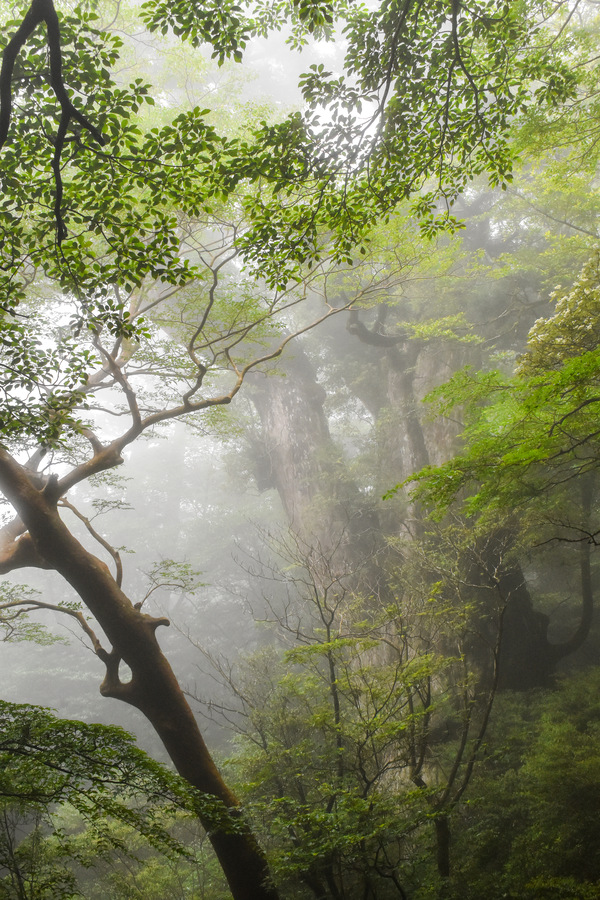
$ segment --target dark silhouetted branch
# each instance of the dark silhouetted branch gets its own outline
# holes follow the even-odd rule
[[[12,111],[12,76],[15,63],[19,53],[28,39],[42,22],[46,25],[49,56],[49,82],[60,104],[61,112],[57,134],[55,139],[52,166],[55,182],[55,202],[54,209],[57,231],[57,238],[59,245],[66,236],[67,232],[62,216],[63,185],[61,171],[61,157],[68,128],[72,119],[78,122],[102,147],[106,142],[100,131],[88,120],[86,116],[74,107],[68,95],[62,76],[62,55],[60,39],[60,23],[52,0],[33,0],[19,27],[4,50],[0,75],[0,150],[4,145],[8,136]]]

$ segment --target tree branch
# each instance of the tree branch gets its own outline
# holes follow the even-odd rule
[[[52,565],[43,558],[35,546],[29,534],[21,534],[26,528],[18,517],[13,522],[20,528],[21,536],[16,539],[11,539],[9,527],[3,536],[4,528],[0,534],[0,575],[8,574],[16,569],[29,567],[45,569],[53,569]]]
[[[25,15],[20,26],[5,48],[0,73],[0,151],[7,140],[12,112],[12,75],[17,56],[29,37],[42,22],[46,24],[49,55],[49,82],[60,104],[61,112],[54,148],[52,164],[56,188],[54,210],[56,222],[58,245],[66,237],[67,231],[62,216],[63,185],[61,171],[61,157],[68,128],[72,119],[76,120],[103,147],[107,141],[86,116],[74,107],[68,95],[62,76],[62,55],[60,39],[60,23],[52,0],[32,0],[31,6]]]
[[[67,500],[64,496],[59,502],[59,506],[69,509],[85,526],[90,535],[107,551],[112,558],[115,564],[115,580],[118,586],[121,587],[123,575],[122,562],[119,552],[108,543],[93,527],[90,520],[77,510],[77,508]]]

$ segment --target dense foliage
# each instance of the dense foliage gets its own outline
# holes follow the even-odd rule
[[[551,298],[558,301],[554,315],[536,321],[529,333],[524,352],[519,358],[516,373],[508,376],[499,370],[480,373],[465,368],[432,395],[440,414],[449,414],[457,406],[464,407],[468,417],[463,435],[467,449],[434,472],[424,470],[420,475],[426,486],[420,496],[444,510],[458,493],[475,485],[476,490],[468,503],[468,510],[509,509],[534,502],[563,489],[571,490],[570,482],[595,471],[599,461],[595,407],[598,400],[598,312],[598,254],[596,250],[567,294],[558,286]]]
[[[2,702],[0,709],[0,862],[3,872],[0,890],[5,897],[70,897],[76,892],[75,863],[88,867],[101,858],[109,858],[118,851],[128,854],[128,842],[119,836],[113,825],[118,822],[143,836],[155,849],[172,856],[185,856],[186,848],[175,839],[165,825],[165,814],[194,813],[196,805],[207,801],[191,792],[186,784],[140,750],[129,735],[121,729],[56,718],[50,711],[37,707]],[[61,826],[55,812],[68,804],[88,826],[85,844],[79,842]]]

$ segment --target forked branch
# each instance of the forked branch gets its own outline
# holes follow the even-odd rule
[[[102,646],[97,636],[87,621],[83,613],[79,610],[35,599],[28,595],[26,598],[19,600],[12,600],[4,603],[0,603],[0,612],[22,610],[23,613],[27,613],[37,610],[48,610],[60,613],[75,619],[90,641],[94,651],[99,658],[106,664],[108,659],[109,654]]]
[[[62,55],[60,37],[60,23],[52,0],[33,0],[19,27],[4,50],[0,72],[0,151],[7,140],[12,112],[12,78],[14,66],[19,53],[30,36],[42,22],[46,25],[49,60],[49,82],[61,107],[59,124],[54,144],[54,151],[52,165],[55,183],[55,202],[54,209],[58,244],[62,242],[67,233],[62,214],[63,185],[61,171],[61,158],[65,140],[71,120],[77,121],[102,147],[106,142],[103,136],[84,114],[73,106],[65,86],[62,73]]]
[[[121,558],[119,552],[95,530],[90,520],[84,515],[64,497],[59,502],[59,506],[69,509],[84,525],[89,534],[107,551],[112,558],[115,564],[115,580],[118,586],[122,586],[123,571]]]

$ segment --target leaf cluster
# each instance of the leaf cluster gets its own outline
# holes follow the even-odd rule
[[[98,834],[108,834],[108,820],[120,821],[137,831],[161,852],[180,853],[186,852],[162,825],[161,810],[196,812],[201,809],[209,814],[216,801],[205,798],[138,748],[133,737],[118,727],[89,724],[57,718],[47,709],[2,701],[0,705],[0,760],[1,764],[0,795],[4,802],[45,810],[55,804],[70,803]],[[218,815],[216,807],[211,813]]]
[[[469,513],[499,510],[508,511],[531,501],[543,500],[578,477],[597,469],[600,456],[596,409],[600,398],[600,349],[598,345],[598,257],[596,252],[570,292],[561,294],[555,315],[537,321],[530,332],[527,348],[514,375],[510,377],[498,370],[478,372],[466,367],[429,396],[438,414],[447,415],[462,411],[464,419],[463,450],[440,467],[428,467],[412,480],[419,482],[414,494],[435,508],[441,516],[456,498],[467,496],[466,509]]]

